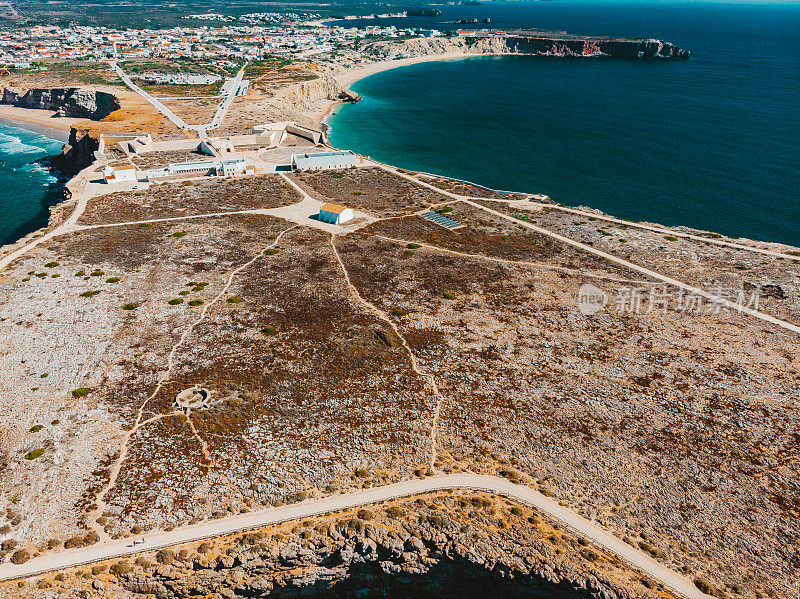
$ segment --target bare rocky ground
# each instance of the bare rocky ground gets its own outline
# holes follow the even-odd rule
[[[436,494],[323,518],[310,519],[225,538],[147,553],[133,559],[113,561],[41,577],[36,581],[0,586],[1,596],[38,597],[42,596],[83,597],[109,596],[131,598],[147,596],[168,597],[208,596],[221,597],[305,597],[312,596],[343,597],[372,592],[444,597],[481,597],[491,585],[495,594],[510,597],[548,596],[560,599],[674,597],[652,580],[639,576],[613,556],[551,523],[529,510],[488,494]]]
[[[369,211],[384,220],[333,241],[357,294],[349,288],[328,234],[261,215],[248,214],[83,230],[42,244],[4,270],[0,279],[0,391],[0,538],[3,558],[96,541],[97,531],[120,536],[427,474],[435,399],[390,324],[395,324],[425,373],[434,375],[443,396],[436,440],[436,470],[499,473],[551,495],[693,579],[708,580],[727,596],[797,596],[800,496],[796,397],[800,389],[795,334],[726,310],[708,314],[655,310],[618,314],[611,308],[589,317],[576,309],[577,288],[588,281],[614,296],[620,288],[647,283],[646,277],[524,229],[521,224],[458,202],[447,215],[466,226],[452,232],[408,213],[451,200],[380,169],[302,175],[295,180],[315,196]],[[60,587],[100,594],[93,581],[132,593],[148,592],[150,581],[177,596],[184,579],[212,594],[221,586],[305,579],[308,586],[344,575],[357,555],[380,571],[404,571],[406,560],[364,559],[385,549],[341,553],[347,542],[334,534],[308,531],[314,545],[340,552],[334,565],[301,552],[284,563],[260,548],[213,560],[188,551],[178,564],[120,566],[114,575],[84,569],[87,579],[43,577],[50,590],[27,585],[19,593],[57,593]],[[92,200],[80,223],[87,225],[289,204],[299,197],[281,178],[252,177],[155,186],[146,192],[110,195]],[[512,546],[537,550],[551,565],[559,554],[525,536],[540,534],[517,519],[501,528],[488,514],[471,520],[469,508],[443,501],[438,509],[410,504],[406,513],[429,523],[413,530],[428,552],[456,559],[468,546],[479,559],[522,577],[545,567],[539,557],[529,561]],[[675,242],[628,229],[630,260],[689,282],[727,281],[741,271],[752,285],[785,287],[787,298],[765,305],[786,319],[797,318],[792,262],[734,252],[746,270],[729,271],[733,251],[688,241]],[[611,238],[597,224],[548,211],[527,215],[534,223],[611,250]],[[198,383],[212,391],[212,407],[183,414],[171,406],[175,394]],[[659,596],[616,566],[595,576],[601,589],[617,580],[629,596]],[[568,571],[551,569],[556,580],[587,580],[586,555]],[[270,545],[281,548],[305,543],[299,529]],[[572,559],[585,552],[570,542],[562,550]],[[428,525],[438,528],[437,512],[448,534],[438,538]],[[115,469],[128,432],[127,453]]]

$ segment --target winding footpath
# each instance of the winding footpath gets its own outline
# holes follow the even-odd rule
[[[708,599],[708,595],[701,592],[685,577],[663,566],[644,553],[603,530],[593,523],[529,487],[518,485],[500,477],[472,474],[451,474],[407,481],[298,503],[229,517],[147,536],[145,542],[133,545],[131,538],[102,543],[86,548],[66,550],[38,557],[20,565],[8,563],[0,565],[0,581],[26,577],[110,559],[115,559],[209,538],[223,536],[285,522],[437,491],[458,490],[484,491],[497,494],[527,505],[561,522],[580,535],[617,556],[677,593],[690,599]]]

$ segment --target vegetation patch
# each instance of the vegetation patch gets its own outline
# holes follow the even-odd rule
[[[44,448],[38,448],[28,452],[24,457],[28,460],[33,460],[38,458],[42,456],[45,452]]]
[[[35,433],[43,429],[45,427],[42,425],[35,425],[29,429],[29,432],[34,433]]]
[[[198,306],[203,304],[204,302],[203,300],[199,299],[194,299],[188,302],[189,307],[190,306]]]
[[[261,332],[266,335],[274,335],[276,332],[276,328],[272,326],[265,326],[265,327],[261,329]]]
[[[90,392],[89,388],[82,387],[74,390],[72,392],[73,397],[81,397],[85,396]]]
[[[181,298],[176,298],[169,300],[168,304],[173,305],[177,305],[182,304],[184,300]]]
[[[227,298],[226,302],[229,303],[238,303],[243,301],[243,299],[239,296],[234,296]]]
[[[108,283],[116,283],[120,281],[120,278],[118,277],[111,277],[105,280]]]
[[[276,248],[271,248],[264,250],[263,254],[270,256],[277,254],[280,251]]]
[[[52,268],[58,267],[60,263],[53,261],[45,264],[45,267]]]
[[[171,237],[178,238],[184,237],[187,234],[183,231],[178,231],[171,234]]]
[[[130,302],[126,304],[123,307],[124,310],[134,310],[139,307],[139,304],[134,302]]]
[[[99,291],[89,290],[80,294],[80,297],[87,297],[85,298],[91,297],[99,293]]]
[[[665,239],[669,241],[678,241],[678,237],[677,237],[669,235],[665,236]]]

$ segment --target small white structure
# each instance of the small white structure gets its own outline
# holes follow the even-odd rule
[[[319,153],[292,154],[291,165],[293,170],[325,170],[349,168],[357,165],[359,159],[351,150],[339,151]]]
[[[137,181],[136,168],[132,165],[124,165],[116,167],[109,166],[103,167],[102,172],[105,183],[112,183],[128,181]]]
[[[319,220],[330,224],[340,225],[354,218],[354,213],[352,209],[338,205],[326,203],[320,209],[318,217]]]

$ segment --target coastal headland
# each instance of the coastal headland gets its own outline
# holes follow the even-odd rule
[[[47,227],[0,251],[0,383],[0,577],[0,596],[251,596],[296,597],[368,586],[451,584],[463,596],[477,596],[486,589],[580,599],[790,596],[798,591],[794,543],[798,525],[796,438],[800,301],[795,282],[799,248],[678,227],[625,221],[586,207],[568,208],[536,193],[511,193],[377,163],[362,156],[331,154],[319,122],[331,104],[353,98],[346,86],[375,71],[422,61],[510,53],[583,58],[684,59],[683,51],[653,40],[611,40],[537,34],[484,38],[369,40],[345,54],[244,65],[248,89],[231,99],[221,123],[204,139],[176,127],[149,99],[116,81],[109,67],[100,86],[79,86],[69,74],[44,86],[33,72],[4,83],[52,111],[88,110],[92,117],[73,124],[62,159],[75,174]],[[211,123],[226,95],[195,96],[159,87],[164,105],[191,124]],[[320,156],[351,161],[347,167],[297,168]],[[352,208],[353,219],[332,225],[320,213]],[[43,101],[55,97],[76,99],[70,110]],[[200,393],[204,401],[186,409],[178,399]],[[46,566],[50,556],[63,562],[57,572]]]

